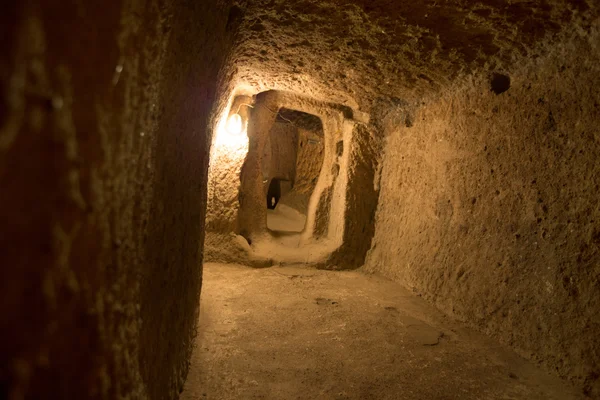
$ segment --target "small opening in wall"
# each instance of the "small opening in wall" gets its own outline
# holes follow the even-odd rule
[[[494,73],[491,78],[490,85],[491,83],[491,90],[497,95],[507,91],[510,87],[511,81],[508,75],[498,73]]]
[[[267,192],[267,208],[271,210],[275,209],[279,200],[281,196],[281,185],[282,181],[277,178],[272,179]]]

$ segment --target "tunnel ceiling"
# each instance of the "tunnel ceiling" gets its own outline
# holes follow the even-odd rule
[[[238,25],[237,50],[233,60],[237,68],[237,77],[257,87],[302,91],[310,95],[368,109],[378,97],[387,96],[411,99],[440,89],[461,75],[482,67],[491,71],[502,70],[513,63],[518,56],[535,53],[537,45],[576,21],[583,24],[597,16],[590,2],[571,0],[540,1],[460,0],[445,1],[441,0],[402,1],[394,0],[253,0],[239,3],[230,11],[230,26]]]
[[[322,133],[323,129],[322,122],[320,118],[311,114],[299,111],[289,109],[285,108],[281,108],[277,115],[277,122],[289,123],[295,126],[295,127],[307,130],[307,131],[318,132]]]

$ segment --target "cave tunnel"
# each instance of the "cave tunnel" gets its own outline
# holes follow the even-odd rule
[[[574,399],[600,399],[600,162],[600,4],[594,0],[501,1],[267,0],[129,0],[72,2],[7,0],[0,17],[0,399],[42,399]]]

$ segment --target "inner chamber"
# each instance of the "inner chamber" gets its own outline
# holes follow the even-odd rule
[[[299,233],[303,231],[306,225],[309,200],[314,190],[323,164],[324,139],[323,125],[320,117],[304,112],[281,107],[278,112],[274,123],[267,136],[263,157],[263,181],[265,185],[266,205],[267,209],[266,220],[267,227],[270,231],[285,233]]]

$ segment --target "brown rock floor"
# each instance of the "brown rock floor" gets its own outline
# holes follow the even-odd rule
[[[181,399],[224,400],[233,399],[549,399],[582,398],[569,384],[540,370],[508,349],[448,318],[419,298],[392,282],[355,272],[331,272],[299,267],[277,267],[262,269],[220,264],[205,264],[199,331],[187,381]]]

